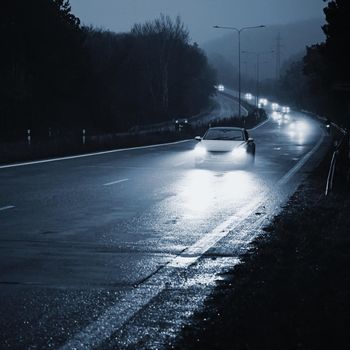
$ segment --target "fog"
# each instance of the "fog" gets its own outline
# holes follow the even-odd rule
[[[155,19],[161,13],[172,16],[180,15],[190,32],[192,40],[202,44],[215,38],[222,36],[221,32],[213,29],[212,25],[233,26],[238,27],[264,24],[269,26],[277,24],[286,24],[307,19],[324,17],[322,10],[325,6],[324,2],[320,0],[207,0],[92,0],[70,0],[73,13],[81,19],[84,24],[103,28],[118,32],[129,31],[133,24]]]
[[[324,41],[325,37],[321,27],[324,23],[324,19],[319,18],[304,20],[282,25],[273,25],[260,29],[242,32],[241,37],[241,51],[262,52],[275,51],[270,54],[265,54],[260,57],[260,79],[276,78],[276,62],[278,51],[279,53],[281,70],[283,73],[284,64],[294,58],[301,58],[306,52],[306,47],[320,42]],[[232,31],[225,31],[222,37],[206,42],[202,46],[213,63],[217,66],[217,60],[221,58],[228,64],[233,65],[237,70],[238,62],[237,33]],[[255,79],[256,75],[256,54],[241,54],[242,69],[242,76]]]

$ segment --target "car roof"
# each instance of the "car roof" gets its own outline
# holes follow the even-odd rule
[[[220,126],[222,127],[211,127],[208,129],[223,129],[228,130],[226,129],[236,130],[243,131],[244,129],[245,128],[233,127],[227,126],[229,127]]]

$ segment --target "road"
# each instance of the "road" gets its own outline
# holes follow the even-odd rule
[[[218,120],[232,117],[233,116],[238,116],[239,113],[238,104],[237,102],[228,96],[223,93],[218,93],[215,97],[216,105],[212,112],[202,115],[189,118],[193,126],[197,123],[209,123],[214,120]],[[248,111],[242,106],[242,115],[245,116],[248,114]],[[235,91],[229,90],[225,93],[229,93],[233,96],[237,95],[233,92]]]
[[[233,98],[222,93],[219,92],[212,98],[213,108],[210,112],[204,112],[194,116],[190,117],[189,120],[192,126],[200,124],[208,124],[214,120],[225,119],[234,116],[238,116],[238,103]],[[174,121],[168,121],[159,123],[147,125],[140,125],[131,129],[132,130],[137,129],[140,133],[154,131],[160,130],[158,131],[174,130]],[[242,111],[242,115],[246,116],[248,112],[243,106]],[[236,93],[233,91],[229,89],[228,93],[235,97]]]
[[[194,169],[192,152],[197,141],[189,140],[171,144],[147,147],[10,167],[0,167],[0,278],[1,348],[32,349],[75,349],[163,348],[174,340],[183,325],[189,322],[191,316],[200,306],[226,270],[239,262],[239,256],[249,248],[249,242],[261,232],[261,227],[275,214],[305,176],[321,158],[328,142],[318,122],[296,112],[292,112],[290,121],[285,123],[272,119],[250,132],[256,143],[256,164],[253,170]]]

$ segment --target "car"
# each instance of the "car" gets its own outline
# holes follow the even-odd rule
[[[252,166],[255,161],[255,149],[256,147],[253,139],[249,136],[248,132],[245,128],[231,127],[226,127],[210,127],[205,133],[203,137],[197,136],[195,139],[199,142],[194,149],[195,161],[196,168],[206,164],[222,164],[240,166],[240,165],[247,166]]]
[[[246,92],[245,97],[247,100],[252,100],[253,98],[252,94],[251,93],[247,93]]]
[[[272,106],[272,110],[277,112],[279,109],[279,104],[277,103],[272,103],[271,108]]]
[[[179,131],[180,132],[184,130],[187,130],[191,128],[191,125],[188,119],[186,118],[182,118],[180,119],[176,119],[175,122],[175,131]]]
[[[290,107],[288,106],[282,106],[281,111],[282,109],[282,113],[290,113]]]
[[[259,101],[259,105],[262,106],[267,106],[268,102],[269,101],[265,98],[260,98]]]

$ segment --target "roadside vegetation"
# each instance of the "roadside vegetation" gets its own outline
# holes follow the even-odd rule
[[[195,43],[191,43],[188,31],[180,18],[173,19],[162,15],[153,21],[134,25],[130,32],[118,34],[100,29],[82,26],[79,19],[72,14],[68,0],[12,0],[3,2],[0,14],[2,53],[0,57],[0,142],[20,141],[26,138],[28,129],[38,139],[69,137],[85,129],[90,135],[123,132],[138,124],[148,124],[197,114],[208,106],[211,97],[215,92],[215,71],[208,63],[205,54]]]
[[[308,46],[306,55],[290,62],[285,68],[276,90],[276,94],[278,99],[297,108],[311,111],[319,115],[326,117],[342,126],[350,128],[350,105],[349,101],[350,93],[350,50],[345,50],[350,44],[350,28],[348,24],[350,17],[350,3],[346,0],[336,0],[328,2],[324,9],[326,23],[322,28],[326,36],[326,41],[309,47]]]

